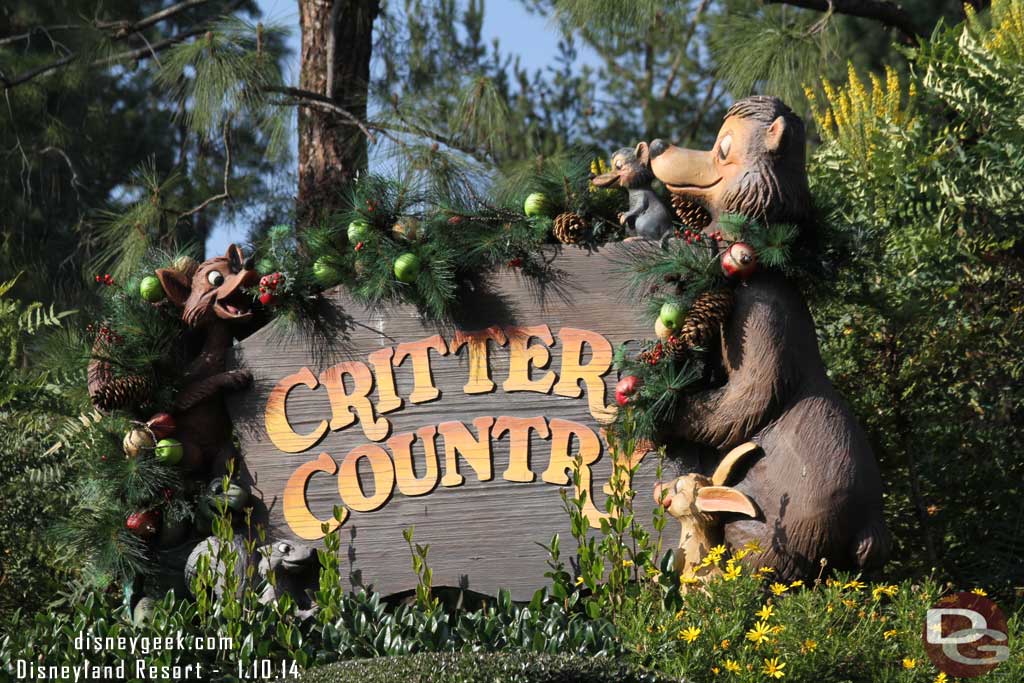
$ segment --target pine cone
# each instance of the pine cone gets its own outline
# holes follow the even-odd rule
[[[102,411],[107,411],[139,404],[151,390],[150,382],[146,378],[136,375],[114,378],[104,382],[91,393],[92,402],[96,408]]]
[[[719,331],[721,325],[728,317],[732,309],[734,301],[734,296],[731,289],[721,289],[703,293],[696,299],[679,332],[678,337],[687,347],[704,346],[710,342]]]
[[[567,244],[574,244],[579,243],[582,239],[584,234],[589,227],[586,220],[578,214],[574,212],[565,212],[560,214],[555,218],[552,232],[554,236],[560,243]]]
[[[673,194],[670,199],[674,210],[681,222],[686,228],[699,231],[711,224],[711,217],[707,210],[697,202],[682,196]]]

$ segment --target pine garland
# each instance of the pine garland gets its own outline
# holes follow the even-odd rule
[[[794,244],[798,235],[797,227],[786,224],[765,225],[738,215],[721,216],[713,233],[687,231],[684,239],[671,240],[662,248],[652,245],[632,251],[627,266],[630,272],[632,294],[645,300],[645,307],[653,327],[665,310],[686,311],[677,330],[663,327],[662,339],[643,342],[638,350],[620,346],[615,355],[615,366],[623,376],[634,375],[639,379],[640,390],[629,400],[630,409],[619,414],[621,419],[633,419],[641,437],[656,439],[665,428],[679,417],[687,395],[703,390],[708,372],[708,354],[731,312],[737,280],[728,278],[722,267],[722,257],[734,244],[748,245],[757,255],[758,267],[773,269],[792,275],[815,272],[819,266],[802,257],[798,263],[794,256]]]

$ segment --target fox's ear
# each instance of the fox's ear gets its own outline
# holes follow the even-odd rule
[[[183,307],[191,292],[189,279],[183,274],[174,269],[157,269],[155,272],[168,299],[178,307]]]
[[[241,249],[234,243],[228,247],[225,255],[228,261],[231,272],[236,273],[242,270],[244,258]]]

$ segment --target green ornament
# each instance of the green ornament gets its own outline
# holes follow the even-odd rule
[[[526,199],[524,203],[524,211],[527,216],[534,217],[547,215],[548,211],[548,202],[547,197],[542,193],[536,192],[530,194]]]
[[[415,281],[419,273],[421,266],[421,262],[418,256],[410,252],[407,252],[400,255],[394,262],[394,273],[396,278],[403,283],[411,283]]]
[[[347,230],[347,236],[350,243],[354,245],[364,241],[370,236],[370,227],[368,223],[365,219],[359,218],[350,223]]]
[[[313,266],[313,273],[314,277],[318,283],[325,287],[332,287],[341,282],[343,275],[341,271],[333,262],[330,258],[321,256],[316,261]]]
[[[158,461],[170,465],[174,465],[180,462],[183,456],[184,452],[182,443],[175,439],[161,439],[156,445],[155,456]]]
[[[140,284],[140,295],[146,301],[153,303],[159,302],[166,296],[160,281],[156,276],[151,275],[143,278]]]
[[[659,317],[659,321],[667,328],[674,330],[678,329],[681,325],[685,316],[685,312],[678,304],[671,302],[665,302],[660,310]]]

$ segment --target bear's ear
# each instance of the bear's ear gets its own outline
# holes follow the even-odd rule
[[[162,287],[168,298],[172,303],[179,307],[183,307],[190,294],[191,290],[189,279],[184,274],[172,269],[164,269],[156,269],[155,273],[160,282]]]
[[[786,128],[786,122],[783,116],[778,116],[767,129],[765,135],[765,144],[768,151],[776,154],[781,148]]]
[[[642,140],[636,146],[634,152],[637,159],[642,165],[647,166],[649,165],[650,157],[648,144]]]

